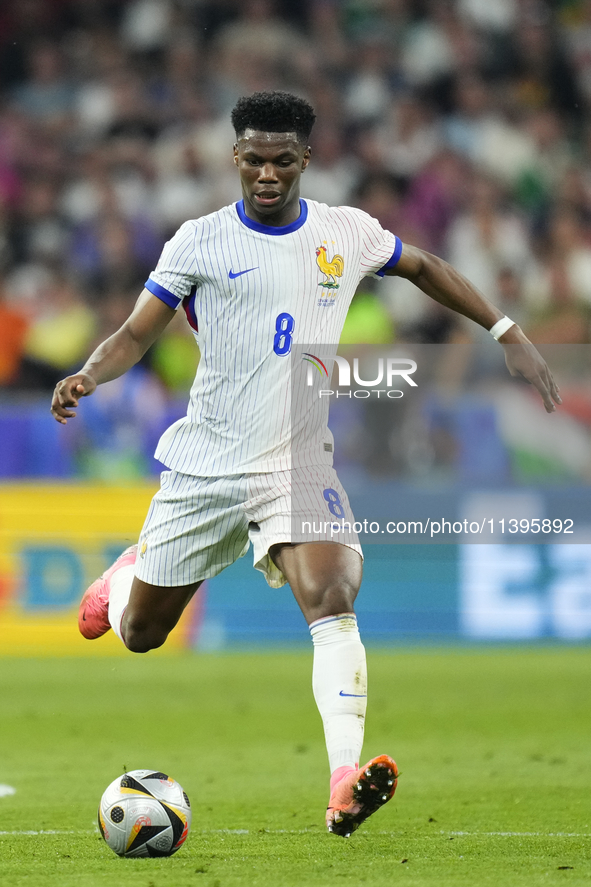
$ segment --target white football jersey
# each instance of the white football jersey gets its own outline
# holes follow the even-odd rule
[[[156,269],[146,283],[147,289],[171,307],[183,306],[202,355],[191,392],[187,416],[172,425],[161,437],[155,457],[174,470],[199,477],[278,471],[293,467],[296,448],[300,464],[332,464],[332,438],[328,429],[328,398],[318,399],[318,410],[296,429],[292,425],[292,370],[294,346],[308,346],[313,357],[315,346],[333,344],[336,349],[351,300],[361,279],[395,265],[403,248],[400,240],[363,211],[350,207],[333,207],[302,199],[299,219],[285,227],[271,227],[247,218],[242,201],[196,220],[187,221],[166,244]]]

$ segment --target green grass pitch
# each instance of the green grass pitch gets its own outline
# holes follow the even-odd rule
[[[16,787],[14,796],[0,797],[0,884],[15,887],[256,887],[315,887],[319,885],[397,885],[534,887],[538,885],[588,885],[591,874],[590,650],[557,648],[369,651],[370,691],[364,758],[386,751],[398,760],[401,776],[396,797],[347,841],[325,833],[323,819],[327,796],[327,768],[320,721],[311,696],[311,653],[139,656],[102,660],[0,660],[0,782]],[[193,826],[185,847],[172,859],[120,860],[103,843],[96,828],[96,807],[103,789],[125,769],[162,768],[181,782],[193,802]]]

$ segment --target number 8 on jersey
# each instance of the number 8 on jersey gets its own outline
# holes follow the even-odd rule
[[[291,352],[292,338],[295,322],[293,316],[285,312],[279,314],[276,319],[275,329],[276,333],[274,337],[273,349],[275,354],[279,356],[285,356]]]

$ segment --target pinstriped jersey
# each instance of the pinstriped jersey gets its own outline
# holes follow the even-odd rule
[[[383,268],[395,265],[401,253],[401,241],[366,213],[353,207],[332,207],[309,200],[300,200],[300,218],[286,227],[271,227],[247,218],[242,201],[201,218],[185,222],[164,248],[156,269],[145,284],[148,290],[173,308],[183,306],[200,350],[201,356],[186,416],[167,429],[157,446],[156,457],[168,467],[190,475],[215,476],[290,469],[293,465],[292,390],[292,345],[304,344],[311,347],[338,343],[350,302],[361,278],[368,274],[383,276]],[[332,463],[332,438],[328,429],[328,398],[324,398],[315,418],[297,429],[299,461],[309,464]]]

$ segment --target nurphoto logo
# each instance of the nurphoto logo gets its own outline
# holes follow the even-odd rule
[[[409,358],[379,357],[375,370],[375,379],[361,379],[359,364],[359,358],[353,358],[353,382],[357,387],[351,387],[351,365],[348,359],[338,355],[331,358],[338,366],[338,389],[319,389],[318,397],[346,397],[365,398],[385,396],[391,399],[398,399],[404,396],[404,391],[393,387],[395,379],[400,385],[400,380],[412,387],[417,387],[417,383],[410,377],[417,371],[417,362]],[[306,351],[302,357],[309,363],[307,374],[307,385],[312,388],[317,380],[314,370],[320,373],[323,379],[331,379],[325,361]],[[379,388],[382,383],[386,387]]]

